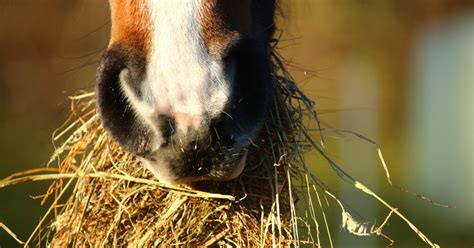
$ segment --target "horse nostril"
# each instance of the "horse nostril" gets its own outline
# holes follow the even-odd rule
[[[161,114],[157,116],[157,125],[159,130],[160,130],[162,137],[168,139],[173,136],[173,135],[176,131],[176,121],[170,116],[165,114]]]
[[[118,47],[111,47],[103,54],[96,76],[96,83],[95,88],[97,103],[97,109],[104,128],[112,138],[128,151],[141,155],[150,153],[156,145],[155,143],[156,137],[153,129],[148,125],[142,121],[131,104],[130,97],[142,96],[137,82],[141,82],[139,77],[142,73],[138,65],[144,63],[143,59],[132,57]],[[129,94],[127,95],[124,89],[127,87]]]

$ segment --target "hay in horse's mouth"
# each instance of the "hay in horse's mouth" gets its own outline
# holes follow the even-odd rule
[[[49,196],[54,198],[53,203],[24,245],[48,243],[54,246],[95,246],[124,245],[138,247],[178,245],[207,246],[280,246],[321,245],[320,235],[324,232],[318,221],[318,216],[324,218],[328,239],[332,243],[319,194],[323,193],[335,198],[342,211],[343,228],[356,235],[362,236],[377,235],[388,238],[382,232],[382,228],[392,213],[402,218],[423,241],[432,246],[436,246],[402,214],[340,168],[324,153],[322,148],[309,136],[310,130],[303,123],[303,117],[318,121],[313,102],[304,95],[289,77],[278,54],[273,53],[275,64],[273,106],[261,133],[249,149],[246,168],[240,178],[227,182],[202,182],[189,186],[168,185],[155,180],[149,171],[145,169],[135,157],[110,140],[100,123],[95,107],[94,93],[83,92],[72,97],[71,114],[67,121],[54,135],[54,142],[62,142],[51,158],[50,165],[57,164],[58,168],[44,168],[16,174],[0,181],[0,188],[29,180],[55,180],[44,197],[43,203]],[[309,148],[317,149],[341,178],[385,205],[391,211],[385,222],[377,228],[357,222],[338,199],[308,170],[303,153]],[[302,213],[296,211],[297,196],[304,197],[307,209]],[[316,196],[323,215],[317,215],[313,201]],[[2,227],[19,240],[11,231],[0,223]],[[52,222],[45,221],[52,216]]]
[[[239,246],[256,246],[276,244],[289,245],[298,241],[294,233],[297,228],[291,209],[295,209],[290,175],[298,172],[290,167],[287,158],[295,149],[295,156],[302,152],[288,145],[287,140],[291,138],[289,119],[282,113],[283,100],[279,93],[281,89],[277,84],[275,90],[274,108],[262,133],[249,150],[246,161],[247,165],[243,175],[236,180],[224,182],[202,182],[189,186],[172,186],[155,181],[151,173],[142,166],[136,157],[120,148],[116,143],[110,140],[107,134],[102,128],[94,108],[94,95],[87,93],[73,97],[71,123],[59,131],[54,139],[63,139],[68,132],[68,136],[53,158],[61,161],[60,169],[61,173],[72,174],[78,179],[60,179],[52,185],[51,192],[66,190],[68,186],[73,188],[73,193],[52,223],[52,245],[86,245],[91,244],[145,246],[158,245],[186,244],[203,245],[229,244]],[[72,186],[68,183],[73,180],[77,180]]]
[[[290,116],[285,107],[285,101],[290,102],[292,96],[285,96],[281,93],[296,87],[291,80],[284,81],[275,74],[274,103],[265,125],[257,139],[250,145],[243,174],[239,178],[225,182],[204,181],[188,186],[170,185],[156,181],[153,176],[140,162],[135,156],[127,152],[109,138],[102,126],[95,108],[95,97],[93,93],[83,92],[71,97],[71,114],[68,120],[54,135],[54,141],[62,142],[51,159],[51,164],[59,163],[58,172],[51,175],[55,180],[48,192],[55,200],[50,209],[54,214],[53,221],[48,224],[44,221],[26,243],[30,244],[47,240],[54,246],[73,245],[128,245],[142,247],[157,245],[167,246],[183,244],[205,246],[227,244],[237,246],[263,246],[278,244],[286,246],[300,242],[297,235],[298,225],[296,219],[294,190],[291,177],[305,172],[295,165],[291,167],[290,162],[302,154],[303,146],[288,141],[293,138]],[[316,245],[315,239],[310,238],[306,242]],[[70,194],[65,201],[61,200],[65,194]]]

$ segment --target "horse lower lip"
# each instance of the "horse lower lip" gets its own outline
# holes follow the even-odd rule
[[[198,155],[190,160],[179,158],[176,160],[172,160],[178,156],[184,155],[181,153],[176,153],[170,148],[154,154],[155,155],[144,159],[146,160],[145,166],[161,181],[173,184],[188,183],[199,181],[213,180],[218,181],[228,181],[237,178],[243,171],[245,167],[248,151],[244,149],[237,152],[235,151],[230,154],[222,154],[221,160],[217,161],[216,160],[212,161],[211,157],[215,155],[211,153],[203,154]]]
[[[225,176],[216,178],[210,178],[211,180],[224,181],[228,181],[237,178],[243,171],[245,167],[246,163],[247,156],[248,152],[246,149],[243,153],[240,154],[240,159],[235,161],[236,163],[233,165],[235,166],[231,173]]]

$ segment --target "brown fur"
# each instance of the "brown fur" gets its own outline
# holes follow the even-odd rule
[[[210,54],[218,56],[221,56],[227,52],[228,48],[235,44],[240,37],[249,33],[251,20],[250,5],[250,0],[208,0],[201,6],[200,15],[200,23],[202,32],[201,36]],[[149,54],[151,47],[151,23],[149,10],[147,10],[148,0],[109,0],[111,11],[112,29],[109,47],[117,45],[136,54],[145,55]]]
[[[147,4],[148,0],[109,0],[111,10],[112,28],[109,47],[118,46],[129,51],[130,52],[141,55],[148,55],[151,48],[151,31],[150,14],[147,8]]]
[[[243,35],[248,34],[250,27],[250,0],[208,0],[202,5],[200,12],[200,22],[202,33],[202,37],[207,48],[210,54],[221,56],[226,53],[229,47],[236,43],[237,40]]]

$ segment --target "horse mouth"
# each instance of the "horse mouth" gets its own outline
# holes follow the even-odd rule
[[[200,181],[228,181],[237,178],[244,170],[248,153],[247,149],[242,149],[238,151],[234,149],[228,149],[225,151],[219,151],[215,149],[211,149],[203,151],[193,150],[195,151],[181,151],[181,154],[178,154],[174,151],[164,150],[160,149],[145,157],[140,158],[146,168],[151,171],[154,176],[161,182],[172,184],[185,184]]]

